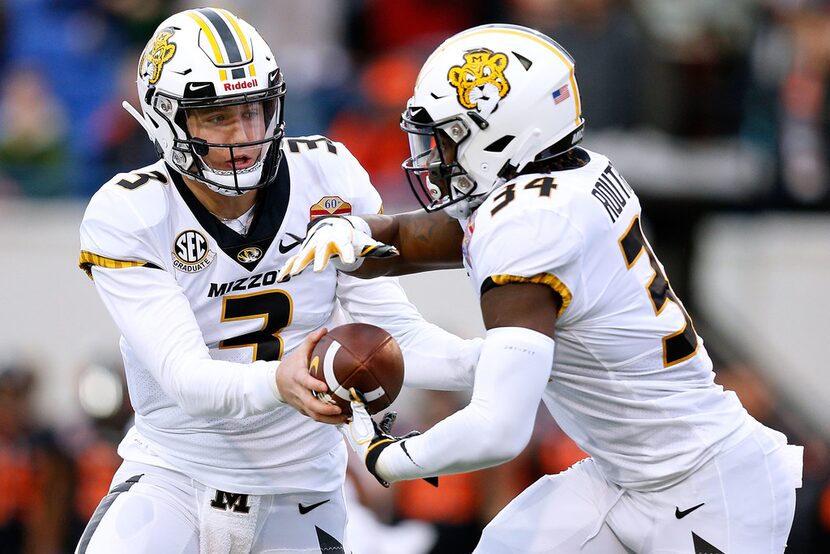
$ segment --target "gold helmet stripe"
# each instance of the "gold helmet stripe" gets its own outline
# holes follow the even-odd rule
[[[235,16],[226,10],[221,8],[217,8],[216,11],[222,13],[229,22],[235,31],[240,42],[244,50],[245,60],[249,60],[253,61],[251,50],[249,45],[249,41],[241,29]],[[256,77],[256,72],[253,62],[248,66],[250,77]]]
[[[236,33],[239,42],[242,46],[244,51],[246,61],[252,59],[249,43],[246,37],[241,29],[235,16],[226,10],[224,9],[218,8],[214,11],[221,13],[230,24],[233,29]]]
[[[202,17],[195,11],[192,10],[187,12],[189,17],[197,23],[205,34],[210,44],[215,58],[218,64],[225,64],[224,58],[213,31]],[[220,80],[227,80],[227,71],[224,69],[220,69]]]
[[[223,46],[230,68],[232,79],[241,79],[246,77],[245,69],[239,65],[250,63],[250,58],[243,59],[243,54],[240,48],[238,35],[235,36],[227,19],[217,10],[210,8],[202,8],[197,11],[210,22]]]

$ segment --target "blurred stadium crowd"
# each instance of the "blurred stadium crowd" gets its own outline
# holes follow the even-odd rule
[[[398,118],[424,57],[444,38],[464,28],[488,21],[534,26],[555,38],[575,57],[587,124],[585,145],[607,153],[640,193],[677,291],[695,309],[688,283],[691,230],[700,216],[715,211],[781,210],[827,212],[830,202],[830,2],[824,0],[396,0],[239,0],[212,4],[229,8],[256,26],[273,48],[287,80],[286,127],[289,136],[321,133],[345,143],[368,170],[390,213],[415,208],[399,163],[409,154],[405,136],[398,128]],[[123,98],[136,105],[134,79],[138,55],[156,25],[169,14],[204,2],[145,0],[0,0],[0,181],[0,198],[85,200],[114,173],[151,163],[157,158],[143,131],[120,107]],[[87,418],[45,426],[31,407],[35,372],[23,362],[0,368],[0,552],[51,553],[70,552],[120,461],[114,450],[131,415],[118,362],[86,367],[79,379],[79,398]],[[418,552],[470,552],[484,523],[540,474],[561,471],[584,456],[545,413],[530,447],[518,460],[492,470],[443,478],[437,492],[415,480],[382,489],[360,472],[354,478],[356,494],[384,525],[412,519],[429,522],[431,531]],[[805,477],[788,551],[799,553],[830,552],[830,445],[777,402],[776,395],[742,359],[701,329],[716,363],[719,382],[737,392],[754,417],[787,433],[791,442],[805,445]],[[450,393],[425,393],[417,410],[401,414],[401,425],[424,428],[464,405],[464,399]],[[84,394],[84,382],[96,393]]]

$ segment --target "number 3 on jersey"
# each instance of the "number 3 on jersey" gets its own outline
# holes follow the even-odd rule
[[[284,349],[283,340],[278,334],[291,323],[293,312],[293,304],[290,296],[282,290],[273,290],[249,294],[225,297],[223,303],[221,321],[236,321],[259,318],[265,319],[260,330],[244,334],[234,338],[220,341],[219,348],[253,347],[253,361],[260,360],[272,361],[281,359]]]
[[[663,349],[664,367],[668,367],[681,362],[693,356],[697,350],[698,346],[697,336],[690,318],[683,306],[671,288],[662,267],[651,249],[643,234],[639,216],[633,219],[628,229],[620,239],[619,243],[628,269],[632,268],[644,251],[647,255],[651,267],[654,271],[654,275],[649,282],[646,288],[654,309],[655,315],[660,315],[670,300],[677,305],[683,315],[685,322],[683,328],[676,332],[662,337]]]

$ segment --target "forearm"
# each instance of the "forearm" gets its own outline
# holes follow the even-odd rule
[[[462,231],[457,221],[447,216],[442,212],[429,213],[420,210],[396,215],[371,215],[359,216],[369,224],[372,237],[377,241],[395,246],[399,252],[398,256],[381,259],[367,259],[354,274],[359,277],[366,278],[387,275],[401,275],[418,272],[462,267],[461,249]]]
[[[415,388],[437,390],[469,390],[473,388],[475,377],[475,370],[483,342],[481,339],[462,339],[434,325],[424,322],[419,328],[411,332],[405,337],[399,340],[405,357],[406,367],[404,386]]]
[[[280,402],[276,386],[276,369],[279,362],[256,361],[250,364],[245,364],[209,359],[201,359],[187,361],[173,362],[170,367],[162,369],[163,388],[175,396],[176,403],[191,416],[206,417],[240,418],[267,412],[285,404]]]
[[[539,403],[548,379],[553,358],[554,344],[552,339],[534,331],[515,328],[500,328],[488,331],[476,372],[474,392],[470,404],[462,410],[451,415],[423,434],[390,446],[381,452],[375,467],[379,476],[388,481],[418,478],[471,471],[499,464],[513,458],[523,450],[531,435]]]

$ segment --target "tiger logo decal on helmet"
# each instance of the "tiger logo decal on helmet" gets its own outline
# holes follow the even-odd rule
[[[456,88],[458,102],[466,109],[475,109],[485,117],[494,111],[499,101],[507,95],[510,90],[510,85],[505,76],[504,71],[508,63],[508,57],[503,53],[496,53],[486,48],[482,48],[464,53],[465,64],[451,67],[447,76],[449,83]]]
[[[172,59],[176,51],[176,43],[169,42],[175,31],[171,28],[167,28],[160,31],[154,39],[148,46],[142,57],[140,65],[142,76],[149,77],[148,84],[156,84],[161,77],[163,66]]]

